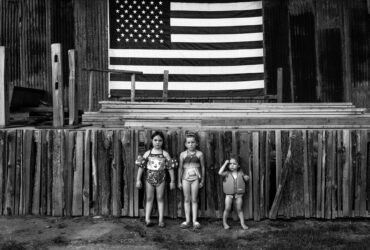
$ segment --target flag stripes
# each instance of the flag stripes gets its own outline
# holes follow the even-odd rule
[[[163,70],[169,70],[169,91],[174,90],[215,91],[240,90],[264,88],[263,35],[262,1],[223,1],[217,0],[210,2],[191,0],[176,1],[162,0],[157,1],[151,0],[130,1],[126,0],[110,0],[110,32],[111,46],[109,50],[109,69],[117,69],[143,71],[144,75],[136,76],[136,88],[142,90],[160,90],[163,85]],[[110,74],[110,89],[131,89],[131,76],[127,75]]]

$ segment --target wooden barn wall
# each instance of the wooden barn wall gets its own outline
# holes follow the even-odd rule
[[[62,43],[65,51],[63,55],[64,63],[64,73],[68,74],[67,54],[66,50],[74,47],[73,28],[73,15],[69,15],[73,12],[72,0],[2,0],[0,3],[0,46],[5,46],[7,50],[8,61],[10,65],[8,74],[10,83],[16,86],[45,90],[47,94],[45,100],[50,102],[51,94],[51,65],[50,58],[51,52],[50,45],[53,43]],[[68,77],[66,77],[64,82],[68,83]],[[67,94],[64,98],[67,99]]]
[[[78,103],[79,108],[87,110],[88,104],[88,73],[81,70],[84,68],[108,69],[108,22],[107,18],[108,10],[108,1],[96,0],[74,0],[75,32],[75,46],[77,57],[77,69],[76,67],[77,77],[76,82],[78,82],[77,90],[79,94]],[[108,75],[105,73],[94,73],[93,78],[93,109],[98,109],[98,101],[108,99]]]

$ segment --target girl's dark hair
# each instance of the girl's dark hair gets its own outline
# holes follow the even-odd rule
[[[152,133],[151,137],[152,141],[154,137],[159,136],[161,137],[163,142],[162,147],[163,150],[165,147],[165,139],[164,134],[160,131],[154,131],[154,133]],[[151,140],[150,147],[153,148],[153,145]]]
[[[231,155],[230,153],[229,160],[233,159],[236,160],[236,161],[238,165],[237,171],[238,170],[239,171],[241,167],[240,164],[240,156],[237,154],[232,153]]]

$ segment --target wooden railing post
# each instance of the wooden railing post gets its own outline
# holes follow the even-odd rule
[[[62,65],[62,61],[61,50],[62,52],[61,44],[51,44],[52,68],[52,73],[53,105],[53,127],[62,127],[64,123],[64,113],[63,97],[63,93],[64,85],[63,87]]]
[[[6,81],[6,65],[5,61],[6,57],[6,49],[4,46],[0,46],[0,127],[4,127],[8,125],[9,117],[9,101],[8,84]]]
[[[277,69],[277,101],[278,103],[282,103],[283,101],[283,67],[282,69],[281,67]]]
[[[131,102],[134,102],[135,100],[135,74],[132,74],[131,77]]]
[[[168,84],[169,76],[169,72],[168,70],[164,70],[163,85],[163,93],[162,97],[164,103],[165,102],[168,100]]]
[[[92,110],[92,106],[93,98],[92,94],[93,90],[93,70],[88,70],[89,82],[89,94],[88,92],[89,97],[88,110],[90,113]]]
[[[68,51],[69,63],[69,99],[68,97],[69,105],[69,125],[73,125],[77,123],[78,119],[77,109],[76,100],[76,94],[75,73],[75,59],[76,55],[75,54],[75,50],[70,50]]]

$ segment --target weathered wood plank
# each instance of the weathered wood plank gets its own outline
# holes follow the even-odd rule
[[[275,133],[275,138],[276,162],[276,188],[279,186],[281,173],[282,163],[282,159],[281,136],[281,132],[280,130],[276,130]]]
[[[32,200],[33,192],[32,192],[34,184],[33,178],[35,170],[35,154],[34,156],[35,151],[33,139],[33,130],[24,130],[23,133],[23,143],[22,148],[23,158],[21,163],[22,169],[21,195],[22,203],[22,214],[25,215],[30,214],[32,210]]]
[[[205,217],[206,213],[206,204],[207,202],[206,195],[207,179],[205,175],[204,181],[205,179],[204,187],[201,188],[198,193],[199,199],[198,207],[200,211],[199,216],[204,217]],[[208,165],[207,160],[208,156],[207,155],[207,133],[203,131],[201,131],[198,133],[199,139],[199,145],[200,151],[202,151],[204,155],[205,167],[205,174],[207,174],[207,169]]]
[[[216,163],[219,169],[220,166],[221,167],[225,160],[224,157],[224,146],[222,142],[224,141],[224,135],[220,130],[218,133],[217,131],[216,141],[217,139],[216,151],[215,153],[217,157],[216,158]],[[217,194],[218,217],[221,218],[224,210],[224,197],[222,182],[222,178],[219,177],[217,182],[216,190]]]
[[[259,192],[260,200],[259,204],[260,218],[264,218],[265,212],[265,173],[266,175],[265,167],[265,163],[266,143],[266,132],[262,130],[259,134],[259,165],[260,169],[259,174]]]
[[[138,170],[138,169],[135,165],[135,156],[137,156],[139,152],[138,150],[139,144],[139,134],[138,130],[135,130],[133,134],[132,133],[133,139],[132,154],[131,160],[132,176],[132,186],[133,194],[134,201],[133,199],[134,205],[133,209],[134,215],[135,217],[139,216],[139,192],[137,188],[136,187],[136,178]],[[167,201],[164,206],[167,207],[167,217],[168,215],[168,206],[165,206],[169,204],[168,203]],[[168,193],[168,188],[167,191],[167,193],[165,188],[165,190],[166,196]],[[168,199],[167,195],[165,199]]]
[[[291,144],[292,137],[292,133],[290,133],[289,136],[289,144],[284,162],[281,173],[281,178],[276,193],[274,200],[269,213],[269,218],[272,219],[276,219],[278,214],[279,208],[279,206],[283,197],[283,191],[287,180],[290,174],[291,170],[290,170],[292,163],[292,142]]]
[[[85,216],[89,216],[90,214],[90,204],[91,194],[90,185],[92,182],[91,175],[92,177],[91,170],[92,157],[91,136],[91,130],[89,129],[85,131],[84,152],[84,162],[83,183],[83,215]]]
[[[309,172],[308,153],[308,148],[307,131],[303,130],[305,131],[302,131],[303,135],[303,161],[304,167],[303,178],[304,198],[304,214],[305,218],[309,218],[310,216],[310,193],[311,189],[310,191],[309,179]]]
[[[62,154],[64,143],[64,134],[62,130],[55,130],[52,132],[53,140],[52,165],[53,167],[52,172],[53,176],[52,187],[52,216],[63,216],[63,197],[65,196],[64,189],[63,169]]]
[[[215,203],[217,200],[217,198],[214,191],[216,174],[215,156],[214,149],[215,151],[214,139],[214,135],[212,132],[208,132],[207,135],[205,143],[204,151],[205,157],[205,179],[206,181],[205,185],[206,193],[207,213],[207,217],[215,217],[216,215],[216,210]]]
[[[368,138],[367,133],[365,130],[361,130],[359,136],[361,141],[360,142],[360,216],[365,216],[367,215],[366,210],[366,185],[370,185],[368,184],[366,182],[367,174],[367,152]]]
[[[345,160],[344,152],[343,135],[343,131],[337,131],[337,180],[337,184],[338,188],[337,193],[337,211],[338,217],[343,217],[343,168]]]
[[[7,68],[6,63],[6,56],[9,56],[6,52],[6,48],[4,46],[0,46],[0,127],[4,127],[8,125],[9,121],[9,91],[9,84],[7,83],[6,68]]]
[[[327,131],[326,150],[327,154],[327,158],[326,162],[327,167],[325,187],[325,218],[327,219],[331,219],[332,217],[332,194],[333,182],[333,178],[334,162],[335,164],[334,157],[334,151],[333,144],[334,146],[333,135],[333,131]]]
[[[100,211],[102,215],[110,215],[111,205],[110,207],[111,201],[111,165],[112,157],[111,159],[112,154],[110,153],[112,149],[112,139],[113,131],[102,131],[101,136],[102,141],[101,142],[98,149],[98,155],[99,171],[98,169],[99,176],[98,183],[100,190],[99,195],[101,207],[101,211]]]
[[[259,161],[259,134],[258,132],[254,132],[252,133],[253,143],[253,217],[255,221],[259,221],[260,219],[260,206],[259,208],[260,200],[260,191],[259,168],[260,170]]]
[[[41,196],[42,174],[42,139],[41,131],[38,130],[34,132],[36,147],[36,159],[35,170],[33,178],[33,183],[34,183],[33,187],[32,204],[32,214],[35,215],[40,215],[41,207],[42,207],[41,202],[42,198]]]
[[[52,207],[53,200],[52,202],[53,182],[53,152],[54,138],[54,134],[53,130],[48,130],[46,135],[47,143],[47,164],[46,168],[47,172],[47,180],[46,178],[47,184],[46,196],[47,200],[47,215],[50,216],[52,215]]]
[[[317,172],[316,178],[317,182],[316,183],[316,217],[318,218],[322,218],[322,212],[321,214],[322,208],[322,169],[323,145],[323,131],[319,131],[318,136],[318,148],[317,167]]]
[[[14,215],[14,205],[15,185],[16,163],[16,131],[12,130],[14,131],[10,131],[7,133],[8,153],[7,157],[8,156],[6,169],[7,175],[5,190],[5,198],[4,215]]]
[[[121,197],[122,199],[122,167],[121,154],[122,150],[120,136],[120,131],[114,131],[113,134],[113,151],[114,157],[112,165],[112,215],[117,217],[121,216],[122,202]]]
[[[64,132],[66,143],[65,142],[66,147],[62,150],[66,152],[66,158],[64,162],[65,163],[64,168],[64,182],[66,185],[64,186],[65,202],[65,215],[68,216],[72,216],[72,208],[74,189],[74,184],[73,182],[74,178],[75,160],[74,162],[75,142],[76,131],[71,131],[65,130]]]
[[[121,139],[123,148],[122,152],[123,152],[122,156],[123,160],[123,167],[124,165],[123,174],[124,178],[123,183],[124,181],[123,198],[123,202],[124,200],[122,214],[124,216],[129,216],[130,210],[130,188],[129,181],[130,175],[129,177],[130,169],[130,163],[129,165],[130,158],[129,153],[130,155],[130,143],[131,145],[130,138],[130,131],[125,129],[121,135]]]
[[[240,139],[240,161],[241,170],[246,174],[250,176],[250,180],[249,181],[246,185],[246,192],[244,196],[243,197],[243,210],[245,218],[246,219],[250,219],[252,218],[250,208],[250,199],[253,199],[253,196],[250,196],[250,192],[249,191],[251,190],[250,185],[251,181],[250,170],[250,139],[249,141],[250,133],[248,132],[240,132],[238,136]]]
[[[52,82],[52,86],[53,86],[52,90],[53,104],[53,127],[62,127],[64,122],[64,114],[63,95],[64,87],[63,83],[62,66],[62,48],[61,44],[51,44],[51,48]]]
[[[351,184],[350,180],[351,176],[351,161],[352,163],[351,154],[351,144],[350,131],[348,130],[343,130],[343,147],[344,153],[343,174],[343,217],[347,217],[351,216],[352,212],[351,203],[351,194],[350,196],[351,189],[350,184]]]
[[[98,131],[96,130],[92,130],[91,133],[91,142],[92,146],[91,150],[92,160],[91,164],[92,168],[91,190],[92,194],[90,195],[91,199],[90,204],[90,214],[93,215],[97,215],[99,212],[99,194],[98,177],[99,179],[98,170]]]
[[[16,133],[16,164],[15,177],[14,184],[15,182],[14,191],[15,189],[14,196],[14,215],[22,215],[24,214],[23,207],[23,199],[21,199],[21,195],[23,196],[23,194],[21,194],[21,183],[23,182],[23,177],[24,177],[22,164],[23,160],[23,131],[21,130],[17,130]]]
[[[72,206],[72,216],[82,216],[83,214],[83,185],[84,177],[83,173],[84,167],[83,161],[84,157],[84,132],[82,131],[77,131],[75,142],[75,165],[74,163],[75,168],[72,170],[74,171],[73,178],[73,194],[72,201],[73,199]]]
[[[75,61],[76,63],[76,51],[74,50],[68,50],[69,71],[69,75],[68,94],[69,94],[68,99],[69,120],[69,125],[72,125],[77,124],[78,120],[78,113],[76,99],[77,101],[76,88],[76,84],[75,80],[76,68]]]
[[[268,218],[269,214],[270,204],[270,193],[271,183],[270,185],[271,180],[270,175],[271,175],[270,162],[270,158],[272,146],[272,141],[274,140],[273,135],[271,131],[267,131],[266,136],[266,142],[265,161],[265,214],[265,218]]]
[[[6,136],[6,131],[4,131],[0,130],[0,215],[3,215],[3,208],[5,195],[4,194],[5,189],[6,185],[6,178],[7,174],[6,169],[6,159],[7,155],[6,153],[7,149]]]

